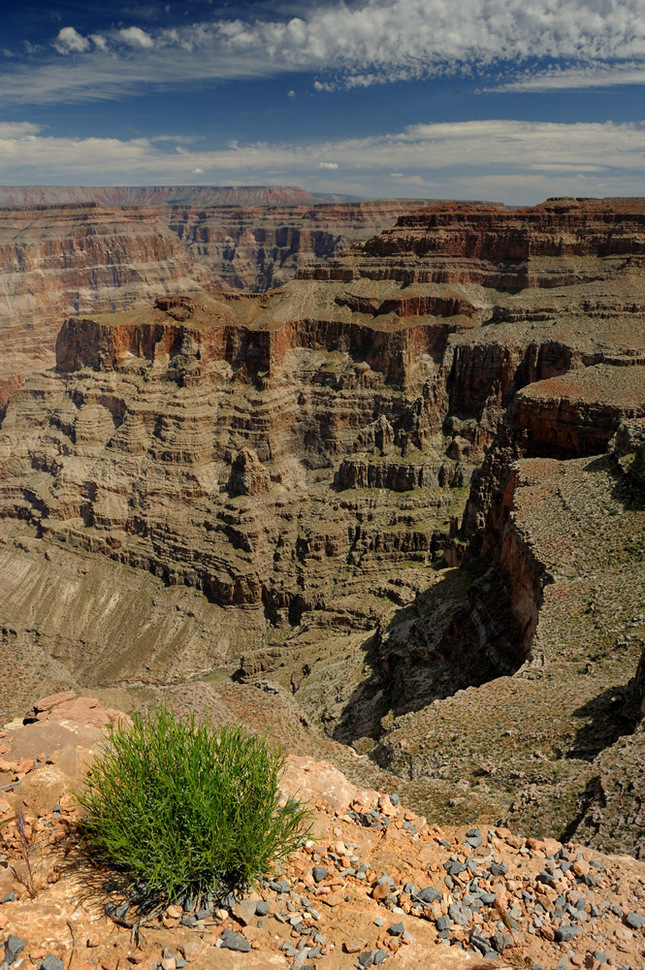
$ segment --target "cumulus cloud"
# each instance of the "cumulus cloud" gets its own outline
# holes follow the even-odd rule
[[[64,54],[69,54],[75,52],[83,52],[89,50],[91,46],[90,41],[82,35],[72,26],[67,26],[60,30],[54,42],[54,46],[59,53]]]
[[[405,185],[410,195],[453,198],[493,198],[512,203],[535,202],[549,195],[643,195],[642,159],[645,152],[645,125],[598,123],[562,124],[500,120],[414,125],[402,130],[368,138],[342,139],[321,143],[232,143],[224,149],[197,147],[178,151],[166,136],[125,140],[110,138],[71,139],[54,137],[29,122],[0,124],[0,167],[5,181],[15,184],[180,184],[208,171],[209,182],[226,184],[276,183],[303,184],[311,190],[354,193],[374,196],[399,195]],[[333,162],[320,162],[320,157],[337,159]]]
[[[155,47],[155,42],[151,36],[141,28],[136,26],[132,26],[118,31],[118,38],[129,46],[137,48],[149,49]]]
[[[87,63],[86,72],[57,79],[56,89],[67,88],[67,99],[101,97],[99,80],[92,88],[89,78],[95,65],[109,75],[110,91],[130,91],[135,84],[269,76],[283,73],[308,72],[316,75],[314,89],[321,92],[436,76],[465,76],[488,82],[493,71],[501,75],[496,83],[507,90],[641,83],[645,62],[645,0],[458,0],[361,0],[352,3],[334,2],[311,5],[303,15],[286,19],[264,17],[223,19],[155,30],[133,25],[87,38],[72,27],[63,27],[53,43],[59,54],[79,54]],[[30,64],[31,73],[0,87],[0,96],[27,103],[29,98],[46,97],[38,72],[50,73],[47,60]],[[71,69],[72,61],[58,63],[58,73]]]

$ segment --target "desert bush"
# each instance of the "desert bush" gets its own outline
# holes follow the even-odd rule
[[[240,726],[225,726],[214,729],[205,724],[179,720],[162,705],[145,714],[134,716],[132,728],[117,727],[94,764],[83,791],[76,796],[85,810],[81,833],[93,856],[125,874],[141,890],[160,899],[175,901],[191,896],[219,895],[233,888],[253,885],[270,865],[298,848],[309,812],[301,803],[291,800],[280,806],[279,780],[285,763],[280,749]]]

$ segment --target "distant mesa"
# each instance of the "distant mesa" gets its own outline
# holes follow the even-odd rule
[[[281,205],[312,204],[318,202],[355,201],[361,197],[342,195],[315,195],[298,186],[248,186],[244,185],[216,186],[193,185],[183,186],[49,186],[37,185],[33,186],[0,186],[0,206],[51,205],[93,203],[103,206],[144,205]]]

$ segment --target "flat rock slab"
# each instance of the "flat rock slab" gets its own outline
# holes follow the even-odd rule
[[[456,947],[446,947],[441,945],[427,946],[413,944],[402,948],[386,961],[388,970],[472,970],[477,965],[482,963],[482,957],[468,954]],[[500,963],[499,970],[505,970]]]
[[[213,967],[217,970],[264,970],[270,968],[286,968],[291,965],[282,955],[263,951],[251,951],[247,953],[237,953],[233,951],[220,948],[209,947],[200,957],[199,961],[200,967],[209,968]]]
[[[14,761],[24,758],[36,759],[42,753],[50,754],[64,748],[71,747],[94,748],[105,739],[105,734],[99,727],[80,724],[70,719],[59,721],[35,722],[13,730],[5,741],[8,745],[8,750],[3,756],[5,760]]]

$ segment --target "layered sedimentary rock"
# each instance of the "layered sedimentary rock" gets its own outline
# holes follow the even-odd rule
[[[203,289],[265,290],[291,279],[302,262],[331,257],[393,221],[399,213],[416,205],[412,202],[393,202],[319,205],[303,190],[262,189],[253,190],[181,188],[80,190],[48,187],[39,190],[0,189],[0,201],[31,202],[19,207],[0,207],[0,406],[31,371],[53,364],[54,339],[64,317],[72,313],[108,312],[147,304],[162,294]]]
[[[0,209],[0,350],[2,358],[0,369],[0,405],[5,403],[10,393],[35,368],[53,364],[55,338],[62,318],[72,313],[89,312],[95,309],[120,310],[165,293],[198,288],[191,262],[176,235],[160,222],[153,209],[102,209],[92,202],[84,205]]]
[[[192,205],[198,206],[275,204],[298,205],[324,201],[321,197],[314,196],[301,187],[279,186],[165,186],[0,186],[0,205],[7,206],[61,205],[85,203],[92,203],[104,206]]]
[[[630,715],[611,708],[610,694],[634,675],[641,648],[630,638],[616,651],[612,645],[641,616],[642,567],[628,585],[616,577],[641,563],[643,435],[645,415],[645,278],[641,275],[644,202],[553,201],[529,210],[443,205],[401,218],[396,226],[339,258],[304,269],[283,288],[257,295],[209,292],[159,297],[153,307],[68,318],[58,334],[56,370],[34,376],[10,400],[0,432],[0,513],[5,557],[33,563],[10,597],[0,598],[0,620],[18,643],[36,629],[49,676],[94,685],[185,680],[231,663],[241,679],[272,677],[339,741],[373,753],[381,765],[398,773],[410,797],[442,817],[511,819],[562,833],[573,824],[596,757],[631,729]],[[42,588],[60,589],[70,563],[104,563],[114,596],[86,593],[82,612],[65,625],[57,612],[47,624],[38,604]],[[146,630],[156,615],[155,637],[128,646],[128,615],[135,575],[147,577],[141,607]],[[92,649],[79,647],[95,609],[99,620]],[[111,622],[116,623],[114,657],[106,641]]]

